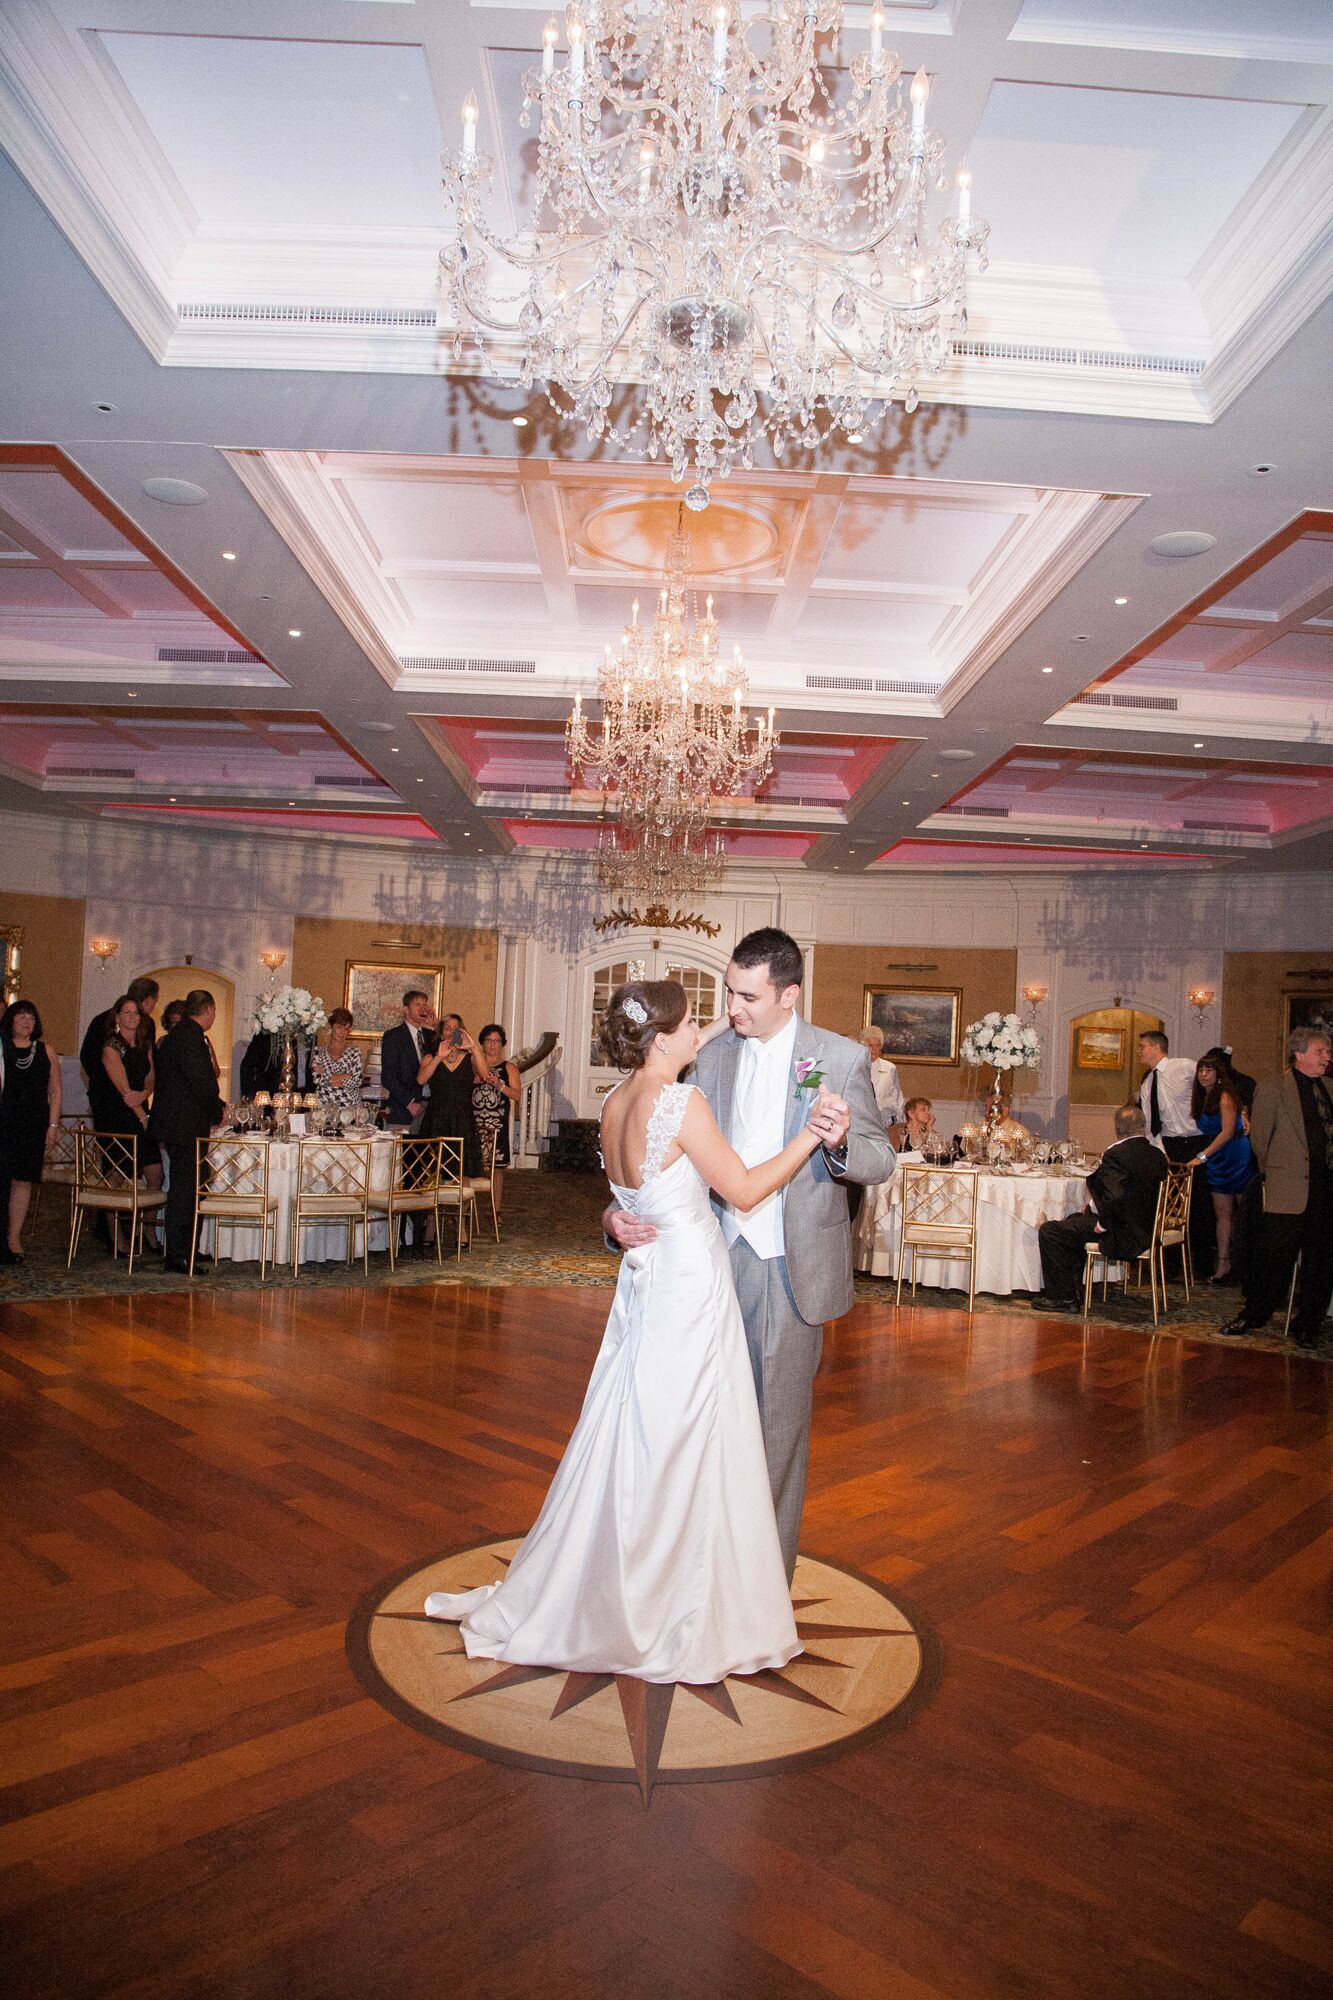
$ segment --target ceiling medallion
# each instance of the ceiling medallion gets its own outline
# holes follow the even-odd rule
[[[558,23],[547,21],[541,66],[526,73],[522,127],[538,109],[536,201],[528,227],[513,239],[497,233],[488,216],[494,161],[477,150],[477,99],[464,103],[462,145],[444,154],[444,187],[457,227],[441,258],[441,289],[456,326],[454,357],[462,362],[464,332],[474,336],[493,371],[539,387],[593,439],[669,464],[693,511],[707,507],[712,478],[752,465],[755,445],[811,449],[836,429],[850,438],[881,422],[895,393],[914,410],[920,377],[937,374],[965,327],[969,256],[985,268],[988,225],[971,215],[971,174],[959,168],[956,210],[928,228],[927,196],[942,187],[943,138],[926,125],[929,77],[918,70],[905,106],[900,61],[883,48],[883,9],[871,8],[869,50],[838,67],[842,0],[771,0],[767,11],[734,19],[732,6],[702,0],[572,0],[565,13],[566,60],[557,62]],[[622,418],[614,389],[625,380],[643,384],[631,414]],[[492,263],[515,281],[501,294],[490,289]]]
[[[678,530],[668,541],[664,580],[650,628],[640,625],[637,598],[617,652],[608,645],[599,673],[600,725],[589,725],[578,693],[566,728],[567,753],[574,775],[590,774],[605,794],[614,794],[614,818],[604,825],[598,872],[602,885],[664,899],[695,894],[722,873],[724,853],[721,835],[708,824],[714,803],[765,781],[777,743],[772,706],[765,719],[747,714],[748,684],[738,646],[724,663],[710,595],[701,618],[688,585],[692,540]]]

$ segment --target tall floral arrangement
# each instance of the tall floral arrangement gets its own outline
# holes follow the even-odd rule
[[[276,1058],[282,1041],[289,1038],[311,1044],[327,1021],[323,1001],[302,987],[287,985],[261,997],[256,1006],[251,1028],[251,1034],[266,1033],[271,1037],[272,1053]]]
[[[1041,1058],[1040,1038],[1034,1028],[1022,1022],[1017,1014],[992,1011],[966,1028],[961,1047],[962,1061],[976,1067],[991,1065],[997,1072],[1039,1067]]]

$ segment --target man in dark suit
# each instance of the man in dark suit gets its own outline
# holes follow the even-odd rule
[[[184,1015],[175,1029],[160,1042],[156,1060],[156,1088],[153,1107],[153,1130],[166,1150],[169,1166],[169,1181],[165,1213],[166,1270],[179,1273],[189,1271],[197,1181],[197,1139],[208,1136],[224,1110],[207,1036],[217,1014],[213,995],[201,988],[186,995]]]
[[[430,1087],[418,1084],[417,1071],[424,1056],[433,1053],[438,1041],[435,1011],[428,995],[419,989],[409,989],[402,997],[403,1023],[385,1032],[381,1044],[381,1085],[388,1093],[386,1124],[389,1128],[414,1132],[418,1129]]]
[[[1087,1182],[1091,1205],[1080,1214],[1043,1223],[1038,1231],[1044,1289],[1034,1302],[1063,1311],[1080,1308],[1086,1246],[1093,1238],[1108,1257],[1125,1263],[1136,1259],[1151,1242],[1159,1189],[1168,1172],[1167,1158],[1145,1137],[1146,1121],[1142,1107],[1131,1101],[1115,1111],[1116,1138]]]
[[[1263,1327],[1275,1311],[1283,1308],[1297,1254],[1301,1261],[1292,1337],[1298,1347],[1317,1348],[1333,1292],[1333,1092],[1327,1079],[1332,1047],[1323,1028],[1303,1025],[1287,1036],[1289,1066],[1280,1079],[1261,1081],[1256,1087],[1250,1131],[1251,1144],[1264,1178],[1264,1209],[1255,1253],[1246,1272],[1244,1310],[1218,1330],[1225,1335],[1238,1335]]]
[[[240,1095],[252,1098],[257,1091],[265,1090],[271,1093],[282,1089],[282,1059],[281,1046],[274,1054],[274,1038],[266,1031],[260,1031],[253,1036],[241,1058],[239,1074]],[[295,1050],[296,1060],[295,1089],[306,1090],[309,1086],[309,1051],[298,1037]]]

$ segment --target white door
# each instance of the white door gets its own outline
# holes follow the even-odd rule
[[[599,1116],[601,1100],[620,1078],[620,1073],[606,1063],[596,1040],[601,1022],[615,988],[629,980],[676,980],[685,987],[694,1016],[703,1027],[715,1019],[721,1007],[726,956],[719,954],[712,957],[675,942],[638,941],[632,936],[585,969],[581,991],[579,1048],[583,1071],[579,1096],[581,1116]]]

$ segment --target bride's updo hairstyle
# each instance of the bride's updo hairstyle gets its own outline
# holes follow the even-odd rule
[[[685,989],[675,981],[630,981],[617,988],[611,997],[600,1031],[600,1045],[609,1063],[623,1072],[637,1071],[645,1064],[657,1033],[670,1034],[682,1025],[689,1009]]]

